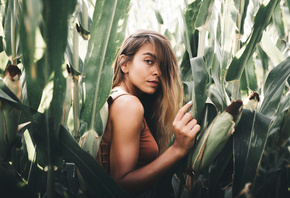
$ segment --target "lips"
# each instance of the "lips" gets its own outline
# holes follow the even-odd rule
[[[148,81],[152,86],[157,87],[159,85],[159,81]]]

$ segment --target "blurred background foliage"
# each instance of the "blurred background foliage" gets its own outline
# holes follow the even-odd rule
[[[290,143],[289,139],[290,107],[289,85],[290,81],[289,41],[290,23],[290,0],[256,0],[112,0],[1,0],[0,11],[0,121],[0,197],[127,197],[126,193],[112,180],[96,161],[96,155],[108,116],[108,110],[106,102],[112,83],[112,65],[117,52],[124,38],[139,29],[152,29],[164,34],[169,38],[180,65],[180,74],[184,89],[184,102],[193,101],[192,113],[202,127],[195,146],[186,159],[174,169],[174,177],[168,177],[173,186],[176,197],[289,197],[290,185]],[[242,106],[233,105],[240,101],[244,101]]]

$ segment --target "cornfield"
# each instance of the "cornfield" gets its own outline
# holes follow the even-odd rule
[[[290,197],[290,37],[290,0],[284,0],[214,0],[190,0],[186,1],[162,0],[69,0],[1,0],[0,11],[1,20],[0,37],[0,197],[127,197],[126,193],[115,183],[96,161],[96,156],[108,116],[108,108],[106,102],[111,88],[113,72],[112,65],[118,50],[124,38],[138,29],[153,29],[168,36],[180,64],[180,74],[184,90],[184,103],[193,100],[191,112],[201,126],[194,148],[171,172],[167,180],[173,184],[175,197],[212,197],[219,198],[242,197],[263,197],[275,198]]]

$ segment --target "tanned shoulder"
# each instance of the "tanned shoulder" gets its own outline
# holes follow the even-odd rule
[[[139,99],[135,96],[131,95],[125,95],[118,97],[112,104],[110,108],[110,114],[114,120],[114,118],[116,118],[120,119],[121,116],[124,116],[128,118],[135,118],[136,120],[141,119],[143,119],[144,113],[144,109],[142,104]]]

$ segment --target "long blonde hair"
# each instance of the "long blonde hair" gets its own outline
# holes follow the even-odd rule
[[[179,108],[182,102],[183,93],[179,77],[177,60],[170,43],[168,39],[160,33],[150,30],[140,30],[125,39],[120,49],[114,64],[113,88],[118,85],[124,80],[124,74],[121,69],[121,66],[126,62],[132,61],[135,54],[144,44],[149,43],[153,45],[157,53],[157,59],[160,63],[161,77],[160,75],[161,86],[154,95],[155,101],[152,105],[149,120],[150,125],[156,139],[161,153],[167,149],[169,141],[173,134],[172,123]],[[126,58],[120,58],[124,54]]]

